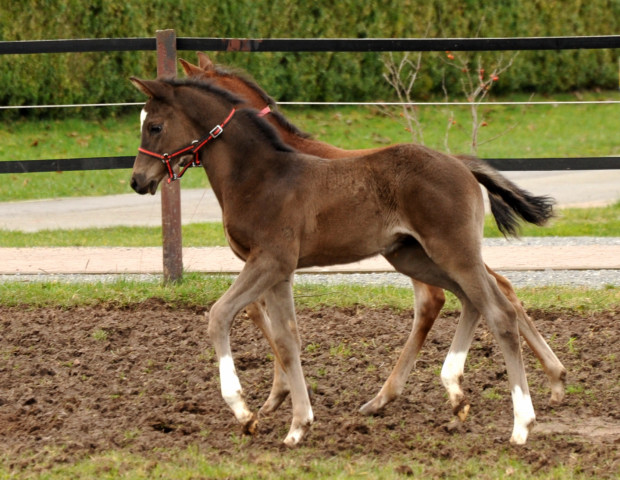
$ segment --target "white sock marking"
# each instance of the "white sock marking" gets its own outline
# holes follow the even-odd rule
[[[511,442],[520,445],[525,444],[529,433],[529,429],[535,420],[535,414],[530,395],[523,392],[521,388],[518,385],[513,388],[512,396],[514,407],[514,427]]]
[[[222,396],[233,412],[235,416],[240,423],[244,423],[252,417],[252,414],[247,407],[242,397],[242,390],[239,379],[236,373],[233,360],[231,356],[225,356],[219,359],[219,367]]]
[[[465,361],[466,361],[467,352],[449,352],[443,365],[441,375],[442,383],[447,390],[451,400],[454,400],[455,396],[461,395],[462,391],[459,383],[459,379],[463,374]]]

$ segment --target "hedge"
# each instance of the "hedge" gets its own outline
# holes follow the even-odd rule
[[[174,28],[178,36],[194,37],[311,38],[482,37],[608,35],[620,33],[620,0],[547,0],[490,2],[482,0],[426,0],[383,0],[380,6],[365,0],[316,0],[309,2],[294,0],[236,0],[232,2],[187,0],[138,2],[126,0],[39,0],[24,2],[0,0],[0,40],[27,40],[73,38],[152,37],[157,29]],[[126,79],[131,75],[151,77],[155,74],[155,52],[111,52],[74,54],[8,55],[0,57],[0,97],[3,105],[141,101],[140,97]],[[213,52],[212,56],[220,63],[237,66],[247,71],[275,98],[282,101],[366,101],[396,98],[383,77],[385,53],[255,53]],[[533,91],[544,93],[596,88],[610,89],[618,86],[618,50],[521,52],[513,65],[497,84],[495,92]],[[458,94],[458,71],[447,66],[444,53],[424,53],[416,94],[422,96],[439,93],[444,76],[453,94]],[[490,52],[481,54],[465,53],[473,60],[480,54],[485,65],[493,64],[503,53]],[[194,52],[180,52],[181,56],[193,62]]]

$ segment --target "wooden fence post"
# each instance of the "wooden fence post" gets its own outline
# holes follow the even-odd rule
[[[182,280],[183,265],[182,260],[182,239],[180,182],[176,181],[169,183],[164,181],[161,185],[162,223],[163,265],[163,275],[165,283],[178,282]],[[177,65],[176,34],[174,30],[157,30],[156,35],[157,59],[157,77],[176,77]]]

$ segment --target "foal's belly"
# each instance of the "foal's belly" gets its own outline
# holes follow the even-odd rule
[[[297,268],[305,268],[313,266],[324,266],[357,262],[392,250],[401,240],[401,235],[386,235],[379,233],[366,231],[367,235],[349,235],[345,234],[328,238],[322,238],[312,242],[301,242]]]

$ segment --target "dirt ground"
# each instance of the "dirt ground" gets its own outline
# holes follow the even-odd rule
[[[303,444],[319,455],[362,454],[385,458],[401,453],[416,461],[429,462],[434,458],[482,458],[490,463],[503,452],[525,460],[538,472],[562,463],[574,471],[614,478],[620,470],[620,354],[620,310],[593,315],[529,312],[568,370],[568,394],[562,407],[548,408],[549,389],[540,366],[526,346],[524,351],[538,424],[525,447],[512,447],[508,443],[512,425],[512,410],[503,360],[486,327],[480,326],[468,360],[464,385],[471,401],[470,416],[464,424],[455,423],[439,375],[456,323],[456,314],[444,314],[432,330],[402,397],[389,405],[376,417],[363,417],[357,409],[377,392],[393,365],[410,329],[412,313],[368,308],[330,309],[299,312],[298,319],[304,344],[303,363],[312,398],[316,421]],[[193,445],[210,452],[229,453],[239,448],[241,429],[219,395],[219,380],[213,350],[207,337],[204,309],[173,309],[154,298],[126,309],[103,305],[65,310],[50,308],[0,308],[0,457],[17,470],[42,457],[53,464],[112,449],[121,449],[149,456],[160,448],[182,448]],[[270,390],[272,362],[267,344],[250,322],[239,317],[234,325],[232,341],[237,367],[250,407],[258,409]],[[245,444],[247,448],[278,452],[288,428],[291,407],[288,400],[274,415],[261,419],[259,434]]]

